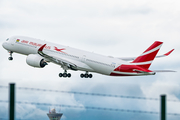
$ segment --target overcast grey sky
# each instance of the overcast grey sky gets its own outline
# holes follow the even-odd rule
[[[164,42],[159,54],[163,54],[173,48],[176,49],[171,55],[165,58],[157,59],[154,61],[150,69],[168,69],[178,71],[175,73],[158,73],[154,76],[128,77],[110,77],[93,73],[93,79],[80,79],[80,71],[75,72],[71,70],[72,75],[71,79],[58,78],[58,73],[63,72],[60,67],[51,63],[43,69],[34,68],[27,65],[25,61],[26,56],[13,53],[14,61],[8,61],[9,53],[0,46],[0,85],[8,86],[11,81],[17,84],[15,86],[48,89],[75,91],[95,93],[116,94],[131,96],[138,96],[159,98],[160,94],[166,94],[169,99],[180,100],[180,76],[179,72],[180,68],[180,10],[180,2],[176,0],[158,0],[154,1],[150,0],[113,0],[109,1],[105,0],[47,0],[0,0],[0,45],[9,37],[15,35],[22,35],[41,39],[97,53],[109,56],[120,57],[126,57],[137,56],[140,54],[156,40]],[[99,97],[57,93],[28,91],[16,90],[16,100],[20,101],[37,102],[57,104],[64,104],[86,106],[102,107],[124,109],[148,111],[155,111],[159,112],[159,101],[154,101],[138,100],[118,98]],[[76,119],[83,120],[102,119],[106,120],[113,119],[120,119],[137,120],[141,119],[152,120],[159,119],[159,115],[119,112],[115,112],[81,109],[60,108],[63,113],[63,120],[69,120]],[[48,120],[46,113],[52,108],[57,106],[43,106],[16,104],[16,118]],[[173,102],[167,102],[167,112],[174,113],[180,113],[180,107],[179,103]],[[0,118],[8,118],[8,104],[4,103],[0,103]],[[0,100],[8,100],[8,90],[0,88]],[[172,120],[178,120],[180,117],[172,116],[166,116]]]

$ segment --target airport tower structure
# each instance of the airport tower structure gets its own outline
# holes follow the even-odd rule
[[[47,115],[49,118],[49,120],[60,120],[63,114],[61,113],[56,113],[56,111],[53,107],[53,109],[49,110],[49,114],[48,112]]]

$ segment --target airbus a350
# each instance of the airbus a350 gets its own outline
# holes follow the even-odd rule
[[[155,58],[157,58],[167,56],[171,53],[174,49],[171,50],[165,54],[157,56],[156,56],[159,50],[163,43],[164,42],[156,41],[140,55],[136,57],[123,58],[119,58],[97,54],[92,52],[82,51],[84,50],[77,49],[70,47],[61,45],[46,41],[38,39],[22,36],[13,36],[9,38],[1,45],[10,53],[10,55],[9,60],[13,60],[12,53],[17,53],[25,55],[27,55],[26,62],[29,65],[33,67],[43,68],[50,62],[54,63],[61,66],[64,70],[64,73],[59,73],[59,77],[71,77],[71,73],[68,73],[67,70],[82,71],[84,71],[84,73],[80,74],[81,79],[82,78],[92,78],[93,75],[88,72],[93,72],[105,75],[112,76],[136,76],[151,75],[155,75],[156,72],[173,72],[169,70],[158,70],[160,71],[150,70],[149,68]]]

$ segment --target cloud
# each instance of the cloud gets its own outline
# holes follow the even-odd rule
[[[122,1],[116,0],[110,1],[96,0],[86,1],[82,0],[74,1],[70,0],[62,1],[54,0],[50,1],[46,0],[37,0],[25,1],[21,0],[13,1],[0,0],[0,45],[7,38],[13,35],[20,35],[43,39],[53,42],[109,56],[122,57],[138,56],[157,39],[164,42],[159,54],[163,54],[175,47],[175,51],[169,56],[165,58],[155,60],[150,69],[171,69],[179,71],[179,54],[180,50],[179,19],[179,2],[174,0],[170,1],[163,1],[159,0],[155,2],[151,1],[144,1],[140,0],[136,1],[131,0],[127,1]],[[10,82],[14,82],[18,86],[34,88],[48,89],[97,93],[126,95],[133,96],[154,97],[159,98],[159,94],[167,94],[169,98],[179,100],[179,73],[158,73],[154,76],[134,77],[111,77],[93,73],[93,79],[80,79],[79,76],[82,72],[78,71],[77,72],[71,71],[72,75],[71,79],[58,78],[58,73],[63,72],[60,67],[51,63],[43,69],[39,69],[28,66],[25,61],[26,56],[13,53],[14,61],[8,61],[8,53],[0,46],[1,59],[0,80],[1,85],[7,86]],[[17,90],[17,100],[22,101],[46,102],[51,103],[76,105],[101,107],[118,108],[136,110],[155,111],[159,111],[159,101],[155,101],[133,100],[129,99],[89,96],[74,94],[68,94],[48,92],[32,91],[27,91]],[[141,114],[135,113],[101,111],[95,110],[62,108],[63,115],[65,120],[74,119],[134,119],[159,119],[158,115]],[[36,117],[39,119],[48,119],[46,115],[50,106],[42,106],[17,104],[17,118],[25,117],[30,120]],[[168,112],[179,112],[177,103],[172,102],[168,102]],[[0,116],[7,117],[8,105],[0,103]],[[8,91],[0,90],[2,97],[0,99],[8,99]],[[166,116],[174,120],[178,118]]]

